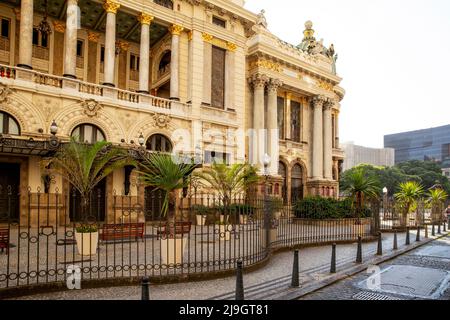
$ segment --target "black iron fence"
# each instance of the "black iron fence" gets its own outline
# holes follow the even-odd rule
[[[366,238],[374,234],[374,221],[371,217],[316,219],[317,214],[305,216],[293,206],[285,205],[281,200],[265,197],[236,197],[226,200],[211,194],[198,193],[189,191],[170,196],[169,212],[167,216],[160,215],[165,194],[157,191],[150,192],[137,188],[136,194],[123,195],[109,194],[101,185],[86,201],[76,191],[49,193],[27,190],[18,193],[12,188],[0,189],[0,289],[45,283],[65,282],[75,269],[79,269],[83,281],[89,279],[129,278],[146,276],[159,281],[169,278],[186,278],[191,275],[202,276],[235,270],[237,261],[242,261],[244,267],[254,266],[268,259],[271,250],[292,247],[300,245],[345,241],[356,241],[359,236]],[[319,208],[309,208],[311,212]]]

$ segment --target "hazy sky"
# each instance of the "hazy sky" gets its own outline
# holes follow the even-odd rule
[[[340,123],[340,137],[342,142],[351,141],[370,147],[383,147],[383,135],[450,124],[450,0],[269,0],[247,0],[245,7],[256,13],[265,8],[269,30],[282,39],[296,45],[302,40],[305,20],[313,20],[317,40],[323,39],[326,46],[333,42],[338,55],[337,68],[338,73],[343,79],[341,84],[347,92],[342,104]]]

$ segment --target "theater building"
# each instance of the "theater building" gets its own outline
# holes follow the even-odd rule
[[[316,40],[312,22],[299,26],[299,44],[289,44],[271,33],[263,13],[252,13],[244,8],[244,0],[0,0],[0,183],[3,192],[17,194],[15,214],[18,219],[30,219],[21,213],[29,204],[26,195],[30,191],[33,200],[57,192],[63,195],[70,192],[70,186],[57,175],[52,174],[51,158],[57,148],[73,135],[88,143],[105,140],[128,149],[166,152],[181,151],[185,154],[201,156],[204,167],[218,159],[233,163],[247,161],[260,166],[262,174],[270,175],[271,193],[281,196],[287,201],[311,195],[334,197],[338,195],[338,182],[343,153],[339,146],[339,122],[340,102],[346,93],[339,85],[341,79],[336,73],[336,56],[333,45],[326,46]],[[129,186],[134,174],[128,167],[111,175],[97,187],[99,193],[139,195],[144,191]],[[266,152],[272,159],[264,173],[261,160]],[[64,210],[70,221],[75,219],[74,213]],[[6,200],[0,200],[0,210],[5,210]],[[72,207],[64,202],[50,206]],[[102,205],[108,212],[109,202]]]

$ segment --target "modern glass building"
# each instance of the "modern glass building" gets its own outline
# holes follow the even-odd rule
[[[389,135],[384,136],[384,148],[395,148],[395,164],[411,160],[426,160],[435,161],[441,163],[448,163],[450,159],[450,125],[445,126]]]

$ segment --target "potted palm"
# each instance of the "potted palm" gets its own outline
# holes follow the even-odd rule
[[[364,226],[361,220],[362,213],[365,207],[364,202],[367,200],[377,199],[381,193],[381,187],[378,179],[374,176],[366,174],[363,167],[360,167],[344,176],[342,180],[342,190],[348,194],[352,200],[352,207],[356,215],[356,219],[353,230],[353,234],[361,236],[365,233]]]
[[[193,213],[194,212],[195,212],[196,218],[196,222],[198,226],[203,226],[206,224],[206,220],[209,212],[209,208],[203,205],[196,205],[192,206]]]
[[[170,204],[173,199],[173,193],[187,186],[189,180],[187,179],[198,165],[191,163],[179,163],[174,161],[170,155],[156,153],[152,153],[145,156],[143,161],[140,165],[140,171],[141,179],[144,185],[154,187],[155,191],[160,190],[164,192],[164,196],[161,211],[161,217],[168,217]],[[161,256],[162,264],[178,264],[182,263],[183,254],[187,241],[183,238],[184,232],[178,233],[175,221],[175,215],[167,218],[174,222],[168,222],[165,227],[161,239]]]
[[[437,189],[433,189],[429,190],[427,202],[431,207],[431,219],[433,224],[436,223],[440,223],[442,219],[442,216],[444,212],[444,204],[448,197],[448,195],[444,190],[440,188],[435,188]]]
[[[52,163],[59,174],[75,188],[79,193],[81,198],[80,202],[81,217],[86,223],[76,228],[75,236],[79,254],[85,255],[91,255],[96,253],[98,238],[98,229],[96,225],[87,223],[88,216],[91,214],[88,211],[91,192],[101,181],[117,169],[120,169],[127,165],[134,165],[135,162],[129,157],[125,150],[114,147],[110,143],[103,141],[92,144],[79,143],[72,137],[70,142],[62,146],[53,159]]]
[[[218,196],[221,203],[219,212],[221,213],[219,228],[220,233],[225,233],[225,239],[228,231],[233,230],[233,226],[231,225],[230,216],[233,211],[231,207],[234,201],[239,197],[243,195],[247,192],[249,186],[255,183],[259,180],[256,169],[252,166],[246,163],[242,164],[236,164],[228,166],[224,163],[218,163],[214,162],[211,167],[197,174],[203,186],[213,190]]]
[[[415,205],[417,200],[421,197],[424,191],[422,186],[418,183],[413,181],[405,182],[399,185],[399,191],[394,195],[396,200],[398,201],[401,206],[402,216],[401,226],[406,228],[409,215],[413,206]]]

